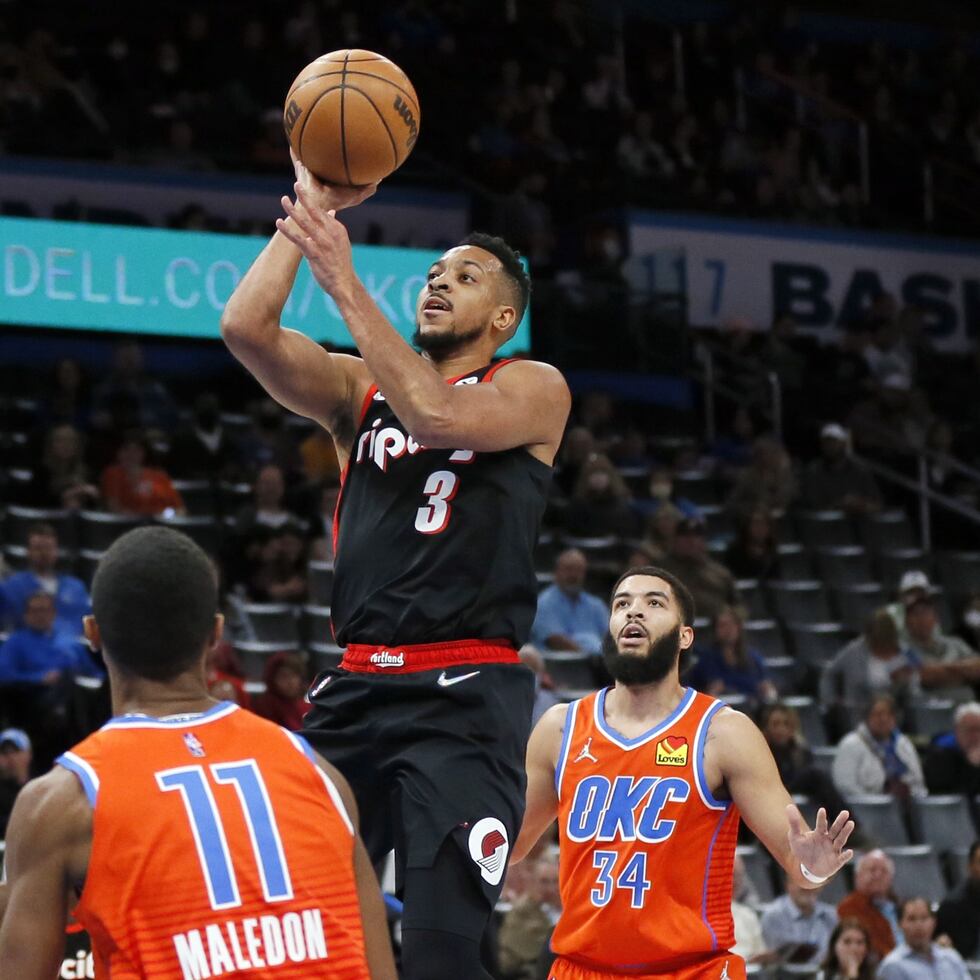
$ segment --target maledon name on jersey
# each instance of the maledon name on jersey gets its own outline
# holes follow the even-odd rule
[[[519,648],[526,641],[535,612],[537,588],[532,556],[546,500],[552,470],[522,447],[500,452],[477,453],[467,449],[426,449],[410,436],[375,385],[365,397],[361,420],[344,477],[335,520],[335,573],[331,612],[337,643],[416,645],[468,639],[502,641]],[[446,382],[458,385],[488,382],[507,360]]]
[[[715,799],[706,783],[703,766],[704,748],[711,719],[724,703],[688,688],[674,712],[654,729],[630,739],[615,731],[605,719],[605,690],[569,705],[556,773],[559,806],[561,915],[552,940],[552,950],[574,962],[610,972],[668,973],[728,950],[734,941],[731,909],[732,868],[739,818],[736,808],[728,801]]]

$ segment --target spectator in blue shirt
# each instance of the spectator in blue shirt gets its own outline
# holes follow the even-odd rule
[[[39,592],[44,592],[53,597],[56,611],[55,630],[73,641],[83,636],[82,619],[91,612],[90,597],[84,584],[77,578],[56,572],[59,544],[56,530],[51,524],[39,523],[29,527],[27,541],[27,570],[12,575],[2,585],[4,596],[4,613],[16,630],[23,626],[25,610],[29,598]]]
[[[838,920],[835,907],[819,900],[820,889],[805,889],[788,879],[785,883],[786,892],[767,906],[761,917],[762,933],[767,949],[778,952],[782,962],[819,964],[828,952],[829,941]]]
[[[608,607],[605,601],[585,591],[584,587],[588,566],[584,553],[577,549],[567,549],[557,557],[554,572],[554,584],[542,591],[538,598],[537,613],[531,630],[531,642],[540,649],[579,651],[596,656],[600,655],[603,641],[608,631]]]
[[[685,683],[702,692],[713,695],[737,694],[761,701],[774,701],[778,693],[767,673],[764,659],[758,651],[747,646],[743,630],[743,618],[735,607],[723,606],[713,620],[714,642],[710,647],[698,650],[697,660],[685,678]]]
[[[901,902],[899,921],[905,941],[891,951],[882,962],[878,971],[878,980],[970,980],[970,974],[960,954],[954,949],[942,946],[932,941],[936,920],[926,899],[916,896]]]

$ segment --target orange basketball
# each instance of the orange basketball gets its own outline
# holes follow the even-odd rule
[[[411,82],[399,67],[383,56],[367,50],[349,49],[335,51],[320,57],[303,69],[292,83],[285,100],[284,126],[293,150],[306,167],[324,182],[343,185],[362,185],[376,182],[393,172],[405,161],[417,140],[420,122],[419,102]]]

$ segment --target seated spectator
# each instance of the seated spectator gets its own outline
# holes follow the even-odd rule
[[[103,496],[108,509],[114,513],[137,516],[179,515],[185,513],[184,502],[164,469],[144,465],[147,453],[142,434],[131,433],[124,437],[117,451],[115,464],[106,467],[102,475],[101,486]]]
[[[763,707],[760,713],[759,725],[774,757],[783,784],[791,794],[806,796],[820,805],[825,807],[828,813],[838,813],[849,807],[835,787],[830,776],[815,763],[813,754],[803,739],[798,715],[793,707],[777,702]],[[852,836],[852,844],[857,845],[860,838],[860,828],[856,828]]]
[[[647,520],[644,538],[640,546],[646,548],[649,552],[649,559],[639,563],[644,564],[659,564],[672,549],[674,537],[681,521],[685,519],[682,513],[670,503],[665,503],[657,509],[653,515]]]
[[[567,549],[558,555],[554,568],[554,582],[539,594],[536,614],[531,631],[531,642],[540,649],[580,651],[595,656],[600,656],[603,641],[608,632],[608,605],[604,600],[585,591],[584,587],[588,568],[586,556],[579,549]]]
[[[900,907],[900,924],[904,940],[885,957],[878,969],[877,977],[881,980],[920,980],[924,977],[934,977],[952,980],[970,980],[971,976],[960,954],[954,949],[933,942],[936,920],[928,900],[918,896],[903,900]]]
[[[163,384],[145,374],[142,350],[135,341],[123,341],[116,347],[111,371],[93,392],[93,415],[106,415],[112,413],[111,406],[122,398],[133,404],[136,412],[134,423],[144,430],[172,431],[177,422],[177,412],[172,398]]]
[[[569,534],[579,537],[604,537],[608,536],[629,537],[637,533],[639,522],[630,505],[631,495],[624,481],[607,456],[600,454],[593,454],[582,467],[563,519],[565,528]]]
[[[888,610],[879,609],[871,615],[862,635],[846,644],[824,667],[819,684],[819,699],[833,738],[852,727],[853,721],[864,713],[871,698],[880,693],[891,694],[904,711],[918,695],[918,661],[900,646],[898,630]]]
[[[781,515],[796,496],[797,490],[790,457],[782,445],[772,437],[764,436],[756,439],[753,445],[750,465],[739,474],[727,505],[736,518],[746,519],[754,510],[765,509],[774,517]]]
[[[724,564],[737,579],[755,579],[761,581],[771,578],[778,578],[780,574],[778,544],[773,520],[768,510],[760,508],[739,520],[736,535],[726,550]]]
[[[257,527],[278,529],[289,523],[298,523],[298,517],[285,507],[285,479],[282,469],[274,464],[266,464],[258,471],[253,488],[253,501],[241,508],[235,518],[236,534],[248,538]]]
[[[334,561],[333,523],[341,488],[336,484],[327,483],[321,487],[317,497],[317,509],[311,521],[310,533],[311,541],[310,557],[314,560],[325,561]]]
[[[905,609],[905,623],[909,652],[920,661],[919,672],[921,685],[937,696],[964,702],[973,700],[973,691],[970,685],[980,679],[980,656],[960,638],[942,633],[934,601],[929,597],[923,596],[909,602]]]
[[[742,857],[736,854],[733,867],[732,917],[734,926],[735,944],[732,948],[732,952],[750,962],[766,957],[768,952],[762,934],[760,918],[755,908],[739,896],[742,891],[744,880],[748,878]]]
[[[894,862],[883,850],[875,849],[863,855],[857,862],[855,870],[855,888],[837,905],[839,919],[854,918],[867,930],[874,956],[881,958],[888,954],[902,939],[898,921],[898,909],[892,888],[894,879]]]
[[[64,424],[84,431],[89,421],[90,410],[89,403],[89,387],[78,361],[71,358],[61,358],[56,362],[52,377],[45,391],[40,408],[39,419],[45,426],[57,426]]]
[[[0,732],[0,840],[4,840],[7,825],[16,797],[31,776],[32,750],[31,740],[25,731],[17,728],[8,728]]]
[[[271,398],[263,398],[252,409],[252,424],[241,440],[240,450],[245,468],[249,471],[257,470],[267,465],[277,466],[283,474],[294,474],[300,472],[300,457],[298,448],[286,426],[286,416],[282,408]]]
[[[972,844],[969,853],[966,879],[946,896],[939,906],[935,931],[939,942],[949,941],[964,959],[976,961],[980,956],[980,839]],[[0,750],[2,750],[3,737],[0,733]]]
[[[536,980],[538,960],[550,937],[561,911],[558,883],[558,860],[555,852],[549,848],[543,852],[533,864],[528,888],[505,915],[501,924],[498,937],[499,965],[504,978],[508,980]]]
[[[870,937],[867,930],[861,922],[854,918],[842,918],[837,924],[829,940],[827,953],[821,964],[820,971],[817,975],[817,980],[874,980],[876,959],[871,947]]]
[[[846,798],[869,794],[890,793],[902,802],[910,796],[926,796],[927,791],[919,757],[910,739],[899,730],[895,702],[889,695],[877,695],[871,701],[864,721],[842,739],[837,748],[833,763],[832,776],[838,791]]]
[[[251,601],[272,603],[289,602],[300,603],[305,601],[308,589],[306,542],[298,528],[288,524],[278,529],[266,531],[250,576],[247,591]]]
[[[855,460],[850,453],[848,431],[838,424],[829,422],[821,430],[821,456],[808,464],[805,470],[803,484],[805,506],[815,510],[842,510],[851,514],[864,514],[876,512],[881,509],[881,496],[874,477],[865,465]]]
[[[909,639],[906,629],[906,607],[918,598],[930,598],[933,593],[933,587],[926,573],[920,570],[909,570],[903,574],[899,582],[895,600],[886,607],[896,624],[901,644],[907,647]]]
[[[880,455],[903,454],[923,448],[930,419],[930,413],[922,395],[913,389],[911,380],[904,374],[890,374],[877,385],[873,394],[856,405],[849,418],[849,425],[856,446],[862,450]]]
[[[299,655],[284,651],[272,655],[266,663],[263,675],[266,691],[252,698],[252,710],[257,714],[290,730],[297,730],[302,727],[302,720],[310,706],[305,697],[307,685],[306,674],[303,662]]]
[[[178,429],[172,441],[168,459],[170,470],[177,476],[184,479],[200,479],[214,482],[235,477],[238,465],[238,449],[232,437],[222,424],[219,401],[213,393],[205,392],[196,397],[192,419]]]
[[[672,471],[666,467],[655,467],[650,474],[648,482],[648,496],[634,501],[633,506],[637,513],[648,519],[654,517],[663,506],[670,506],[683,517],[700,518],[701,512],[697,505],[686,498],[677,494],[674,487]]]
[[[723,606],[713,618],[714,643],[706,648],[698,648],[696,662],[686,675],[684,683],[712,696],[731,694],[743,695],[755,701],[773,701],[777,696],[776,688],[768,676],[762,653],[747,646],[743,629],[743,616],[734,606]]]
[[[96,507],[100,492],[92,481],[92,477],[84,460],[82,435],[72,425],[62,424],[51,429],[47,435],[42,458],[39,465],[35,468],[29,494],[30,505],[36,507],[75,510]]]
[[[583,425],[568,427],[556,460],[553,480],[555,488],[565,497],[570,497],[578,481],[581,470],[586,461],[597,452],[595,438],[590,430]]]
[[[535,678],[535,696],[532,708],[532,728],[546,711],[560,701],[554,692],[554,683],[547,670],[542,656],[539,650],[531,644],[527,643],[523,645],[519,651],[521,662],[531,670]]]
[[[660,562],[663,568],[678,576],[690,590],[695,601],[697,615],[712,618],[725,606],[739,606],[739,596],[734,577],[726,567],[712,558],[707,551],[706,530],[702,521],[688,518],[678,523],[669,554]]]
[[[837,913],[833,906],[819,900],[821,889],[804,888],[787,879],[785,883],[785,894],[771,902],[764,910],[761,919],[762,936],[766,947],[777,954],[780,962],[817,964],[826,956],[831,936],[837,923]]]
[[[964,794],[970,804],[975,822],[980,832],[980,703],[970,702],[957,706],[953,718],[953,731],[947,735],[937,737],[929,748],[924,768],[929,792],[935,794]]]
[[[0,587],[1,606],[15,629],[24,626],[24,612],[29,598],[42,591],[54,598],[56,613],[55,630],[73,641],[83,636],[82,618],[91,612],[90,597],[84,584],[78,578],[57,572],[59,543],[56,529],[51,524],[39,523],[29,527],[27,534],[27,569],[13,574]]]

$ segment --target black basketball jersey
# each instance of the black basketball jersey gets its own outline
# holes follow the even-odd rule
[[[369,390],[343,482],[335,520],[335,573],[331,608],[333,627],[338,644],[410,645],[469,639],[498,639],[520,646],[527,640],[536,607],[537,587],[532,556],[548,492],[551,468],[520,447],[501,452],[479,453],[464,449],[425,449],[411,438],[375,385]],[[446,382],[458,385],[486,382],[507,360]]]

